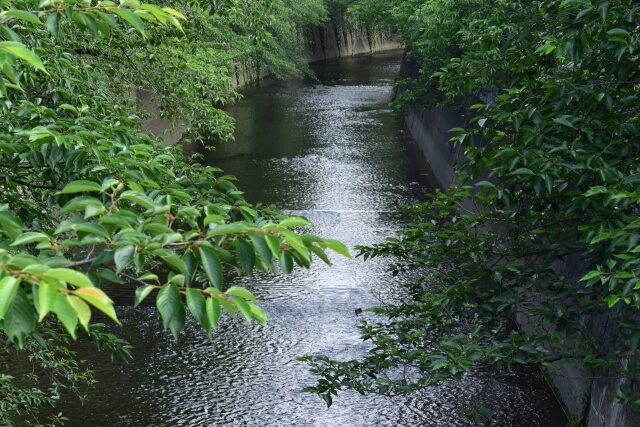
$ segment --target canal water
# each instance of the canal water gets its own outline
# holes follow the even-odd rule
[[[491,426],[564,426],[561,411],[537,370],[516,375],[497,387],[473,376],[401,397],[361,396],[350,391],[339,395],[330,409],[318,397],[300,392],[315,380],[296,358],[306,354],[323,354],[342,359],[359,357],[368,347],[359,339],[357,324],[364,318],[355,311],[398,296],[399,285],[386,271],[385,262],[333,257],[333,267],[316,264],[311,269],[286,276],[257,275],[243,280],[242,284],[252,289],[269,315],[268,327],[259,327],[226,318],[211,342],[191,321],[179,343],[160,330],[160,321],[152,308],[119,309],[126,327],[118,332],[135,345],[135,360],[127,365],[102,361],[92,362],[99,382],[83,408],[69,400],[64,413],[71,418],[70,425],[89,426],[471,426],[465,414],[473,404],[484,404],[497,410]],[[239,177],[240,187],[251,202],[269,204],[304,215],[315,223],[312,233],[340,239],[351,247],[378,242],[403,227],[397,209],[433,189],[421,158],[402,131],[389,106],[400,64],[400,51],[375,56],[354,58],[313,66],[318,78],[272,84],[247,92],[244,100],[229,110],[238,119],[236,141],[219,147],[215,154],[204,150],[205,161]]]

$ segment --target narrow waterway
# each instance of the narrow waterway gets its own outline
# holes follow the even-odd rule
[[[160,330],[159,319],[152,308],[122,309],[123,335],[136,346],[134,362],[127,364],[94,363],[99,383],[90,394],[91,400],[84,408],[70,402],[65,411],[73,426],[110,426],[460,426],[471,425],[464,414],[472,404],[483,403],[498,409],[492,426],[559,426],[565,423],[555,400],[537,370],[517,375],[496,388],[472,376],[408,396],[392,398],[364,396],[349,392],[340,395],[329,410],[318,397],[299,392],[313,381],[305,366],[295,360],[303,354],[324,354],[343,359],[358,357],[367,349],[358,337],[356,308],[378,305],[379,299],[393,298],[399,287],[386,272],[384,263],[334,257],[333,267],[315,264],[312,269],[284,277],[257,275],[242,282],[255,292],[270,318],[267,328],[225,319],[211,342],[192,322],[178,343]],[[388,105],[393,93],[393,81],[399,73],[400,52],[355,58],[314,66],[319,79],[276,84],[248,92],[245,99],[230,110],[237,120],[237,141],[221,147],[216,153],[203,152],[206,161],[236,175],[249,201],[275,205],[307,216],[316,224],[312,233],[340,239],[350,246],[379,242],[402,227],[397,208],[413,201],[430,189],[428,173],[421,168],[421,159],[402,132]]]

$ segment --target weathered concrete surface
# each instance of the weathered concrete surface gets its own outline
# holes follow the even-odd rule
[[[444,107],[428,108],[418,105],[413,105],[406,109],[404,120],[405,127],[421,150],[439,185],[445,189],[451,187],[455,182],[457,178],[455,167],[463,157],[464,153],[461,146],[455,146],[451,140],[452,134],[449,129],[460,127],[464,127],[464,116],[463,112]],[[405,57],[401,66],[400,78],[406,78],[417,79],[419,74],[418,63],[409,55],[410,49],[409,47],[405,49]],[[402,96],[402,91],[397,91],[396,97]]]
[[[143,110],[148,113],[148,118],[143,121],[145,128],[167,145],[174,144],[180,140],[186,130],[186,126],[181,122],[174,124],[162,117],[160,111],[160,105],[155,95],[152,91],[145,89],[137,89],[135,95]]]
[[[625,382],[625,379],[617,378],[594,378],[591,390],[591,398],[589,404],[589,411],[587,417],[587,427],[603,427],[616,426],[625,427],[638,426],[640,423],[637,418],[634,419],[632,414],[627,410],[618,402],[612,399],[611,395],[616,393]]]
[[[613,397],[624,383],[632,380],[617,377],[600,372],[595,373],[578,364],[566,363],[548,372],[547,377],[554,391],[564,406],[571,420],[581,420],[588,427],[631,427],[640,426],[640,422]],[[455,168],[462,159],[464,154],[461,147],[454,146],[450,139],[452,135],[448,130],[455,127],[464,127],[465,119],[465,112],[442,108],[427,108],[415,105],[407,109],[405,116],[405,127],[421,150],[425,159],[439,183],[445,189],[450,187],[457,179]],[[609,338],[617,333],[610,325],[606,316],[599,318],[583,318],[581,328],[589,334],[602,342],[605,349]],[[578,255],[569,257],[556,266],[557,273],[576,280],[584,274],[584,264]],[[416,64],[408,61],[403,64],[402,78],[417,76]],[[536,327],[528,319],[522,316],[517,316],[517,322],[523,331],[533,331]],[[477,212],[477,207],[464,205],[464,209]]]
[[[451,136],[450,129],[462,126],[463,121],[460,112],[445,108],[431,109],[415,106],[408,109],[405,115],[405,127],[421,150],[439,184],[444,188],[448,188],[454,184],[456,179],[455,165],[461,160],[463,153],[461,145],[456,147],[450,140]]]
[[[234,66],[234,69],[232,73],[232,85],[236,88],[240,88],[248,86],[255,82],[265,78],[269,76],[269,73],[264,70],[257,71],[247,65],[243,62]]]
[[[313,62],[336,58],[345,57],[382,51],[401,48],[402,46],[396,37],[383,32],[371,32],[366,29],[358,29],[350,28],[347,22],[339,24],[332,22],[322,27],[316,27],[311,29],[307,35],[307,41],[309,48],[309,61]]]

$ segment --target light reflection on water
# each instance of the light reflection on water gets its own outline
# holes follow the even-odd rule
[[[356,316],[354,309],[378,304],[371,290],[383,298],[393,296],[400,287],[386,272],[385,262],[366,262],[333,256],[333,267],[316,264],[310,271],[297,271],[288,277],[260,275],[244,279],[242,284],[252,289],[269,315],[269,326],[262,328],[226,318],[211,342],[191,321],[178,344],[160,329],[159,320],[153,309],[120,309],[125,326],[121,333],[136,346],[136,359],[129,365],[110,364],[101,359],[95,365],[100,382],[89,405],[82,409],[70,401],[65,413],[72,419],[71,426],[206,426],[210,425],[285,426],[469,426],[463,410],[471,403],[484,403],[498,408],[494,425],[550,426],[563,424],[556,403],[537,372],[516,376],[496,389],[472,376],[408,396],[392,398],[359,395],[352,392],[341,394],[329,410],[316,396],[302,394],[300,390],[314,381],[305,366],[294,359],[303,354],[325,354],[342,359],[359,357],[368,347],[360,341],[356,326],[363,316]],[[270,86],[248,94],[247,99],[231,109],[238,122],[237,142],[221,148],[216,155],[206,152],[207,161],[239,177],[241,187],[252,202],[271,203],[307,216],[316,224],[312,233],[340,239],[350,246],[379,242],[402,227],[395,209],[414,200],[430,187],[416,155],[402,134],[389,109],[393,81],[399,70],[399,52],[371,57],[361,57],[315,67],[321,81]]]

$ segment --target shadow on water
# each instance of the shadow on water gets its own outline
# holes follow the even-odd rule
[[[298,271],[288,277],[259,275],[244,279],[242,284],[254,290],[271,319],[265,328],[225,319],[211,342],[192,322],[178,343],[161,331],[158,317],[152,308],[121,308],[122,335],[136,345],[136,360],[128,365],[94,363],[100,383],[92,393],[91,403],[83,408],[70,401],[65,411],[75,426],[204,426],[208,425],[287,426],[464,426],[470,424],[464,414],[469,405],[480,402],[498,409],[493,426],[564,426],[564,417],[538,371],[523,372],[494,387],[473,375],[407,396],[392,398],[343,393],[328,410],[319,398],[299,392],[314,381],[305,367],[294,359],[303,354],[325,354],[342,359],[359,357],[368,347],[358,338],[356,308],[378,304],[378,298],[394,298],[400,284],[389,277],[384,262],[366,262],[333,257],[333,267],[316,264],[310,271]],[[249,201],[271,204],[309,216],[315,224],[312,233],[340,239],[350,246],[378,242],[403,227],[396,208],[416,200],[434,187],[428,173],[389,109],[393,82],[399,71],[400,52],[313,65],[319,80],[278,83],[248,92],[245,100],[229,109],[239,124],[235,142],[221,146],[215,153],[204,151],[205,161],[237,176]]]

